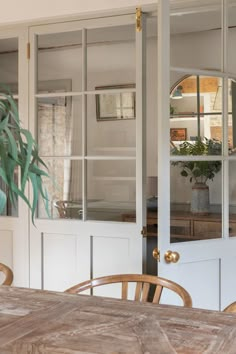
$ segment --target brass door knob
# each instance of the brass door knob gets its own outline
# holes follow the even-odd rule
[[[166,263],[177,263],[179,261],[180,257],[180,256],[178,252],[173,252],[170,250],[168,250],[165,254],[164,256]]]
[[[154,248],[152,254],[153,258],[157,260],[158,261],[160,261],[160,253],[158,249],[156,248]]]

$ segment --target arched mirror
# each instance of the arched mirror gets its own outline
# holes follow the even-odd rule
[[[196,222],[194,237],[190,240],[201,238],[203,234],[205,238],[217,238],[222,236],[222,228],[221,214],[222,210],[222,168],[223,164],[222,155],[223,128],[222,97],[222,86],[223,80],[219,77],[192,75],[184,77],[175,83],[170,92],[170,131],[171,153],[172,157],[171,166],[171,213],[191,213],[187,215],[215,215],[218,224],[218,230],[209,231],[208,226],[203,231],[201,223],[198,224],[199,228],[198,232]],[[234,102],[236,102],[236,82],[232,79],[228,79],[228,127],[227,132],[228,150],[231,155],[235,150],[236,144],[236,107]],[[183,236],[185,229],[175,225],[175,229],[172,233]],[[183,241],[179,236],[172,241]],[[198,159],[194,156],[204,155],[202,159]],[[179,161],[173,156],[178,155]]]
[[[170,97],[170,137],[172,146],[178,146],[185,141],[193,142],[199,139],[203,140],[205,138],[216,141],[221,143],[223,134],[222,117],[222,78],[217,77],[192,75],[193,76],[186,76],[174,84],[171,90]],[[234,79],[228,79],[228,137],[229,151],[232,152],[236,146],[236,105],[234,104],[236,96],[236,83]],[[211,152],[213,154],[221,154],[220,148],[218,151]]]

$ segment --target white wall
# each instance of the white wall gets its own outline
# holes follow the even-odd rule
[[[4,3],[3,10],[0,14],[0,23],[1,25],[9,23],[43,19],[71,15],[78,15],[89,12],[112,10],[133,7],[134,11],[135,11],[136,6],[143,5],[148,5],[153,3],[157,3],[157,0],[150,1],[150,0],[102,0],[67,0],[67,2],[55,0],[22,0],[18,2],[15,0],[10,0]]]

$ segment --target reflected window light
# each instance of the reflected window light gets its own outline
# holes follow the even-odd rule
[[[214,100],[213,109],[213,110],[218,111],[222,111],[222,87],[220,84],[217,89],[216,95]],[[234,80],[229,80],[228,95],[228,111],[232,111],[232,96],[231,81],[233,81]]]
[[[216,94],[214,101],[213,108],[213,110],[221,110],[222,108],[222,86],[218,86]]]

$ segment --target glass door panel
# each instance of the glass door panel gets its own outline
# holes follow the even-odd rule
[[[132,213],[134,220],[136,216],[135,210],[136,208],[136,173],[135,160],[124,161],[120,160],[100,160],[92,161],[88,160],[88,170],[87,193],[88,197],[87,204],[87,219],[114,221],[125,221],[125,214]]]
[[[87,143],[87,151],[88,155],[131,156],[135,157],[136,151],[136,119],[135,115],[136,111],[135,102],[135,92],[122,92],[111,94],[108,88],[104,88],[105,93],[101,94],[87,96],[87,126],[88,130]]]
[[[87,90],[95,90],[97,86],[125,84],[134,84],[135,82],[136,71],[135,32],[134,24],[130,25],[116,26],[93,29],[89,29],[87,32],[87,54],[88,58],[87,65]]]
[[[136,39],[135,24],[116,25],[108,27],[86,28],[86,20],[82,29],[75,30],[73,25],[71,31],[37,35],[36,58],[38,77],[36,97],[37,101],[37,132],[40,151],[41,156],[51,161],[51,170],[60,189],[49,187],[52,215],[56,218],[62,215],[57,204],[63,202],[63,207],[66,207],[65,218],[123,221],[122,214],[126,211],[132,211],[136,217],[136,141],[137,127],[136,104]],[[44,217],[41,208],[39,208],[39,217]],[[73,173],[77,174],[78,178],[73,178]],[[55,31],[61,27],[55,27]],[[73,213],[67,210],[73,209]]]
[[[234,160],[229,162],[229,236],[234,237],[236,236],[236,182],[235,178],[236,164],[235,157]]]
[[[68,159],[49,159],[45,158],[48,168],[48,172],[51,178],[52,179],[44,178],[44,185],[47,191],[49,200],[49,208],[52,218],[75,219],[82,219],[82,162]],[[42,200],[40,200],[38,207],[38,218],[48,218]]]
[[[228,10],[227,14],[228,18],[228,44],[227,48],[228,60],[228,71],[232,73],[236,73],[235,53],[234,49],[235,45],[236,35],[236,5],[235,0],[231,0],[227,1],[228,6]]]
[[[221,161],[193,161],[176,161],[171,163],[170,170],[170,179],[171,213],[170,226],[171,242],[178,242],[202,240],[222,237],[222,176]],[[209,180],[206,176],[210,169],[217,171]],[[207,182],[202,183],[202,179],[207,180]]]
[[[221,67],[221,0],[216,0],[214,3],[214,7],[206,7],[205,11],[200,7],[194,11],[192,11],[187,6],[184,10],[178,9],[170,18],[170,30],[171,34],[170,47],[170,56],[171,66],[189,68],[203,69],[210,68],[218,71]]]
[[[217,77],[192,75],[187,75],[182,79],[178,80],[172,87],[170,98],[170,128],[171,150],[172,154],[174,154],[173,146],[178,146],[185,141],[191,141],[194,143],[198,139],[209,139],[212,141],[216,140],[222,143],[222,79]],[[221,154],[221,149],[215,150],[206,154]],[[196,156],[197,152],[194,153]]]
[[[172,88],[170,98],[170,135],[171,167],[170,171],[171,201],[171,220],[170,224],[171,242],[178,242],[189,241],[213,238],[218,238],[222,236],[222,193],[221,189],[222,177],[222,166],[223,162],[215,158],[216,155],[222,156],[223,125],[222,124],[222,79],[218,77],[193,75],[187,75],[175,83]],[[199,161],[198,156],[205,157]],[[176,75],[178,73],[172,72],[172,76]]]
[[[81,155],[82,151],[82,100],[81,96],[68,96],[48,97],[44,97],[38,98],[38,118],[37,122],[38,140],[40,154],[45,157],[62,156],[76,156]],[[57,86],[61,86],[59,82]]]
[[[228,105],[228,135],[229,147],[229,151],[230,155],[235,153],[236,143],[236,84],[235,79],[229,79],[228,92],[228,98],[229,96]]]
[[[71,85],[63,87],[59,92],[70,91],[80,92],[82,88],[82,30],[75,31],[49,34],[43,34],[38,36],[38,51],[37,56],[38,66],[37,70],[38,74],[37,93],[41,92],[40,82],[54,80],[65,79],[71,81]],[[50,92],[58,92],[59,88],[51,86]]]
[[[86,202],[87,208],[87,219],[92,220],[115,221],[127,221],[123,214],[132,212],[134,222],[136,215],[136,140],[137,128],[136,105],[136,58],[135,27],[133,23],[132,25],[108,27],[87,30],[87,87],[88,91],[86,97],[87,107],[86,112],[87,142],[86,146],[87,156],[87,198]]]
[[[11,91],[14,94],[18,94],[18,38],[9,38],[5,39],[0,39],[0,68],[1,84],[7,85],[7,86]],[[4,89],[1,86],[1,90]]]

